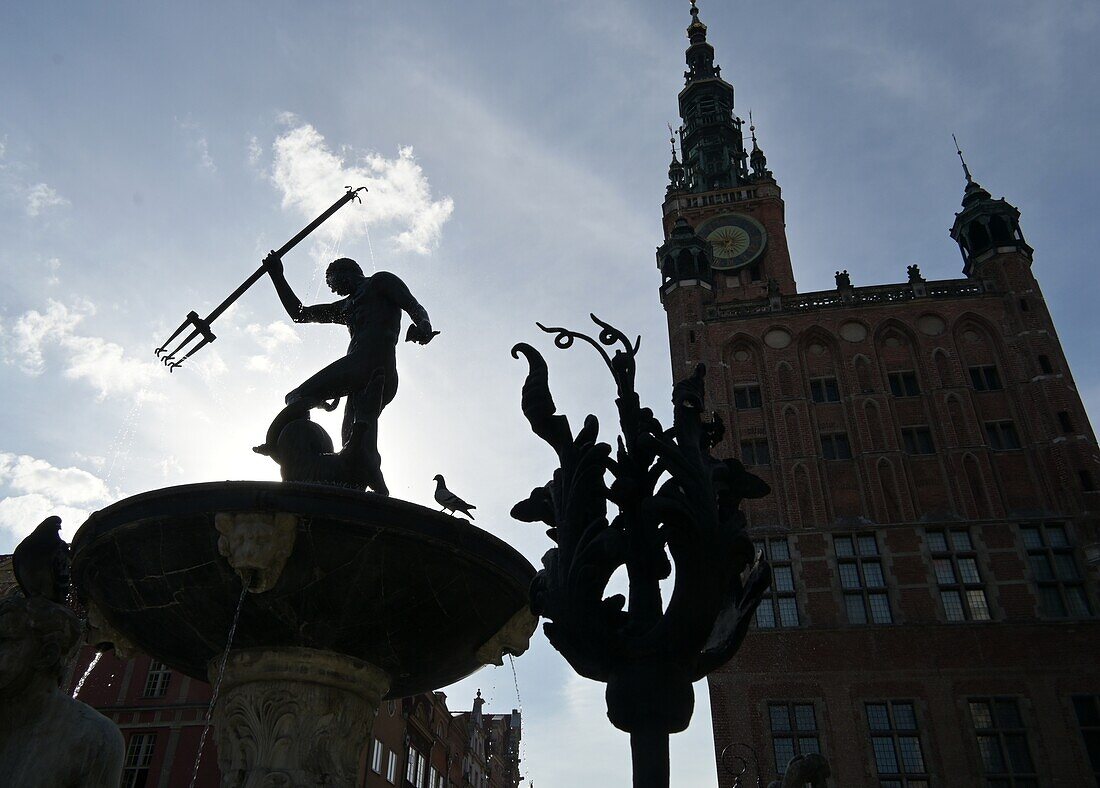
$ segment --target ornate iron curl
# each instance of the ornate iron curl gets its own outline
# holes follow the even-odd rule
[[[649,408],[643,408],[633,386],[640,338],[633,345],[621,331],[591,315],[600,330],[597,339],[567,328],[536,325],[554,336],[555,347],[568,350],[578,338],[598,351],[616,382],[620,432],[615,449],[598,439],[599,423],[591,414],[575,437],[566,416],[558,414],[549,388],[547,363],[534,347],[521,343],[512,348],[513,357],[525,356],[530,368],[523,388],[522,407],[533,431],[554,449],[560,463],[551,480],[511,510],[516,520],[546,523],[555,546],[547,552],[531,588],[532,611],[549,619],[543,628],[551,643],[580,675],[605,683],[609,720],[631,735],[636,788],[668,786],[668,735],[688,727],[694,704],[692,683],[728,661],[741,645],[756,607],[770,583],[770,567],[752,548],[739,507],[742,500],[766,495],[770,488],[734,459],[719,460],[710,455],[725,433],[720,417],[704,423],[705,366],[673,387],[673,427],[665,430]],[[612,574],[625,565],[630,593],[603,598]],[[670,576],[674,561],[677,572],[667,605],[659,583]],[[618,510],[609,519],[609,502]]]

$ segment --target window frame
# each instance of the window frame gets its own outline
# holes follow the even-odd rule
[[[1094,618],[1095,614],[1078,557],[1075,544],[1065,522],[1056,521],[1023,523],[1018,524],[1020,542],[1027,557],[1028,571],[1036,592],[1039,613],[1041,617],[1057,620],[1080,620]],[[1052,611],[1046,604],[1051,597],[1043,591],[1055,591],[1062,612]],[[1042,558],[1050,576],[1044,576],[1036,570],[1037,560]],[[1074,607],[1071,601],[1071,596],[1076,598],[1083,604],[1084,612],[1071,612]],[[1074,577],[1066,578],[1061,573],[1068,566],[1074,570]],[[1038,542],[1029,545],[1028,532],[1033,532],[1038,535]],[[1049,534],[1061,532],[1061,537],[1052,540]],[[1068,593],[1069,588],[1077,589],[1080,595]]]
[[[892,396],[899,398],[919,397],[922,393],[919,378],[914,368],[904,370],[887,371],[888,387]]]
[[[770,445],[766,437],[764,438],[749,438],[740,441],[741,462],[746,466],[771,466]],[[761,461],[761,452],[763,455],[763,461]]]
[[[997,364],[979,364],[968,367],[968,371],[974,390],[979,392],[1000,391],[1004,389],[1003,382]]]
[[[1022,450],[1023,446],[1015,423],[1012,419],[1000,419],[982,422],[985,434],[986,442],[990,449],[997,452]]]
[[[154,659],[150,659],[149,665],[142,693],[142,698],[161,698],[166,697],[171,680],[172,671],[167,665]]]
[[[755,382],[749,383],[742,383],[733,385],[734,410],[748,410],[761,409],[763,406],[762,389],[759,383]],[[744,404],[739,403],[739,399],[744,400]]]
[[[146,785],[156,747],[157,732],[134,731],[127,738],[120,788],[135,788]]]
[[[819,437],[821,446],[822,458],[829,461],[841,461],[853,459],[850,439],[847,432],[843,431],[820,433]],[[842,444],[845,451],[837,451]]]
[[[982,623],[994,620],[986,583],[981,569],[978,555],[969,528],[925,528],[925,543],[930,559],[930,568],[937,588],[940,606],[948,623]],[[953,618],[945,599],[945,594],[957,594],[960,618]],[[949,583],[942,580],[937,565],[937,561],[947,561],[951,567],[952,579]],[[980,594],[984,605],[985,619],[976,614],[971,594]],[[963,560],[973,562],[973,570],[978,580],[968,581],[962,567]],[[955,536],[965,536],[967,547],[961,548]],[[936,536],[943,541],[944,547],[939,549],[934,542]]]
[[[881,700],[865,701],[863,710],[871,749],[871,759],[881,786],[889,786],[893,788],[929,788],[932,778],[924,752],[917,704],[913,699],[899,700]],[[896,771],[881,771],[877,741],[888,740]],[[907,768],[906,751],[901,742],[907,741],[915,739],[921,769],[912,771]],[[886,715],[887,728],[875,727],[871,707],[884,707]],[[897,711],[898,707],[908,707],[913,721],[912,727],[906,727]]]
[[[765,701],[769,733],[772,741],[772,757],[776,772],[781,779],[792,757],[816,752],[821,755],[821,728],[817,721],[817,704],[810,700],[770,700]],[[785,709],[788,729],[776,729],[773,709]],[[800,726],[800,721],[798,712],[799,708],[804,709],[809,708],[812,716],[812,727],[804,729]],[[791,755],[785,763],[779,764],[779,749],[776,744],[780,741],[789,742]],[[814,744],[810,749],[804,749],[805,743],[812,740]]]
[[[905,453],[911,456],[924,456],[936,454],[936,448],[930,427],[924,424],[901,426],[901,440]]]
[[[841,402],[841,397],[839,381],[836,375],[827,375],[809,378],[811,397],[811,401],[817,404],[831,404]]]
[[[877,542],[877,533],[834,534],[832,538],[837,571],[837,580],[844,603],[845,616],[850,626],[888,626],[896,623],[894,616],[883,556]],[[875,566],[881,579],[881,585],[870,585],[867,579],[867,566]],[[876,620],[876,601],[884,601],[888,620]],[[854,620],[852,601],[858,600],[862,612],[863,621]],[[846,567],[853,568],[856,585],[848,585],[846,581]],[[874,552],[864,552],[863,547],[870,538]],[[849,553],[842,552],[839,546],[847,541]]]
[[[1005,786],[1009,788],[1036,788],[1038,784],[1038,772],[1029,735],[1029,729],[1017,696],[978,696],[967,698],[967,706],[978,752],[978,761],[986,786]],[[1005,745],[1009,737],[1022,739],[1031,769],[1018,771],[1011,750]],[[985,749],[982,744],[983,739],[996,741],[997,753],[1003,769],[995,770],[990,768]],[[1019,722],[1018,726],[1001,724],[999,706],[1012,703],[1012,710]],[[991,726],[979,726],[979,721],[975,714],[975,705],[985,704]]]
[[[795,629],[802,626],[802,618],[798,604],[793,561],[789,538],[785,536],[773,537],[754,538],[754,547],[767,558],[772,567],[773,579],[753,617],[752,627],[763,630],[786,629]],[[774,579],[778,570],[788,570],[793,580],[789,591],[779,589]],[[789,623],[785,612],[791,608],[785,608],[782,603],[789,600],[793,605],[794,623]],[[761,608],[770,612],[770,623],[761,624]],[[784,547],[781,551],[775,548],[780,544]],[[768,616],[764,616],[763,621],[769,621]]]
[[[1086,758],[1097,784],[1100,785],[1100,694],[1074,694],[1071,698],[1078,729],[1084,749]],[[1082,718],[1081,707],[1086,703],[1092,706],[1091,722]]]

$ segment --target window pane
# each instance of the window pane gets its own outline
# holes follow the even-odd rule
[[[892,617],[887,596],[880,593],[878,594],[870,594],[869,599],[871,611],[871,616],[874,623],[879,624],[887,624],[892,623]]]
[[[765,598],[760,604],[756,612],[756,623],[759,628],[773,628],[776,626],[775,613],[772,604],[771,598]]]
[[[1057,578],[1061,580],[1076,580],[1079,576],[1073,555],[1064,553],[1059,553],[1054,555]]]
[[[918,737],[908,736],[903,736],[898,739],[899,748],[903,771],[907,773],[921,773],[925,771],[922,754]]]
[[[795,707],[795,717],[797,729],[804,732],[816,730],[816,722],[814,708],[811,704],[797,704]]]
[[[852,541],[851,537],[834,537],[834,547],[837,556],[844,557],[852,557],[854,554]]]
[[[775,768],[779,774],[783,774],[789,761],[795,756],[793,739],[777,737],[774,741]]]
[[[1007,734],[1004,738],[1005,747],[1008,753],[1013,773],[1022,774],[1032,773],[1034,770],[1027,743],[1026,738],[1023,734]]]
[[[972,619],[978,621],[985,621],[990,620],[990,613],[984,589],[967,590],[966,596]]]
[[[1016,701],[1011,699],[1006,699],[1002,700],[995,700],[993,705],[994,715],[998,728],[1003,729],[1022,728],[1023,724]]]
[[[980,730],[985,729],[990,729],[993,727],[991,710],[986,702],[974,701],[969,704],[975,728]]]
[[[815,735],[810,737],[800,737],[798,741],[799,743],[799,754],[803,755],[811,753],[820,753],[819,741]]]
[[[973,584],[980,583],[981,579],[977,567],[976,560],[971,558],[959,558],[958,563],[959,571],[961,576],[962,582],[966,584]]]
[[[1069,545],[1064,527],[1060,525],[1048,525],[1045,530],[1047,544],[1051,547],[1065,547]]]
[[[885,587],[885,583],[881,566],[878,562],[865,561],[863,564],[865,583],[868,588],[881,588]]]
[[[784,597],[778,599],[781,625],[785,627],[797,627],[799,623],[796,601],[793,597]]]
[[[890,722],[886,704],[867,704],[866,706],[869,728],[873,731],[883,731],[890,730]]]
[[[862,556],[873,556],[878,554],[876,541],[874,536],[870,535],[858,536],[858,544],[859,554]]]
[[[1023,542],[1025,547],[1029,549],[1044,547],[1038,528],[1032,527],[1024,527],[1020,529]]]
[[[1057,617],[1061,617],[1067,614],[1066,608],[1058,589],[1055,587],[1040,587],[1040,604],[1041,610],[1045,615]]]
[[[951,531],[950,533],[953,546],[956,551],[963,552],[968,552],[974,550],[969,535],[968,531]]]
[[[945,536],[942,532],[931,531],[926,533],[926,538],[931,552],[946,552],[948,548]]]
[[[776,561],[785,561],[790,560],[789,546],[786,539],[771,539],[769,543],[771,558]]]
[[[901,731],[917,730],[917,727],[914,708],[910,703],[894,703],[893,708],[894,729]]]
[[[942,585],[953,585],[957,582],[953,565],[951,559],[934,559],[934,569],[936,576],[937,582]]]
[[[965,617],[959,592],[955,591],[941,591],[940,596],[945,612],[946,617],[948,621],[964,621]]]
[[[1069,615],[1081,617],[1088,616],[1090,613],[1089,607],[1083,587],[1079,586],[1068,586],[1064,589],[1068,608]]]
[[[1001,773],[1005,771],[1004,767],[1005,765],[998,741],[996,736],[978,736],[978,743],[984,768],[987,773]]]
[[[1080,726],[1085,727],[1100,727],[1100,709],[1098,709],[1098,700],[1100,700],[1100,696],[1075,696],[1073,699],[1074,709]]]
[[[857,566],[855,563],[840,563],[839,568],[842,587],[846,589],[857,589],[861,587]]]
[[[773,587],[776,592],[794,592],[793,576],[791,567],[787,566],[778,566],[773,569]]]
[[[772,731],[776,731],[783,732],[791,730],[791,723],[787,704],[770,704],[769,709],[771,728]]]
[[[898,773],[898,762],[891,737],[872,737],[872,742],[877,770],[880,774],[894,774]]]
[[[1053,580],[1054,576],[1049,559],[1046,554],[1029,555],[1029,561],[1033,572],[1037,580]]]
[[[863,599],[861,595],[854,595],[848,594],[845,598],[846,609],[849,621],[854,624],[863,624],[867,623],[866,612]]]

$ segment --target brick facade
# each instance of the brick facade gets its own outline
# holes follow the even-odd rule
[[[856,287],[839,271],[836,290],[798,294],[785,238],[782,194],[753,135],[752,173],[733,157],[728,187],[715,189],[707,172],[686,170],[674,155],[663,213],[666,243],[657,251],[675,380],[706,362],[708,405],[729,427],[717,454],[739,457],[772,486],[772,496],[746,504],[750,533],[778,569],[771,596],[740,654],[709,680],[720,787],[733,785],[726,748],[741,743],[756,751],[766,783],[793,753],[819,748],[832,763],[835,786],[1087,786],[1100,771],[1100,734],[1087,731],[1100,687],[1100,597],[1096,594],[1100,540],[1100,470],[1096,440],[1040,289],[1014,206],[993,198],[970,178],[952,232],[964,255],[962,278],[927,282],[914,267],[896,284]],[[700,80],[689,73],[681,96],[683,161],[699,162],[705,131],[684,132],[699,119],[740,135],[741,121],[730,111],[706,117],[693,104],[712,106],[733,90],[716,75]],[[762,252],[735,267],[719,255],[717,225],[749,227],[752,218],[767,230]],[[694,11],[688,62],[706,36]],[[734,240],[731,257],[751,240]]]

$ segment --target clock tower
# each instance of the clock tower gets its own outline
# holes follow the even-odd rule
[[[668,309],[668,297],[679,288],[697,288],[695,304],[759,299],[772,281],[770,291],[788,295],[797,292],[785,237],[784,206],[780,191],[756,138],[755,129],[750,120],[751,151],[746,152],[742,120],[734,111],[734,87],[721,78],[721,67],[715,64],[715,50],[707,40],[707,29],[693,0],[686,55],[685,86],[677,98],[682,124],[678,131],[682,161],[676,156],[675,143],[663,211],[665,242],[658,250],[658,265],[662,272],[662,295]],[[683,300],[685,293],[672,300]]]

